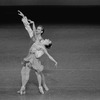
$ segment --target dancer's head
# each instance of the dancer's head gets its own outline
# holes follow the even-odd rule
[[[45,47],[49,49],[52,45],[52,42],[48,39],[44,39],[46,40],[41,40],[41,42]]]
[[[36,34],[39,35],[40,34],[41,36],[44,32],[44,30],[43,26],[39,25],[38,27],[37,25]]]

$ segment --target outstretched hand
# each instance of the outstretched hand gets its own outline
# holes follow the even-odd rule
[[[22,16],[23,18],[24,16],[24,15],[19,9],[18,11],[18,15]]]
[[[58,64],[56,61],[55,63],[56,69]]]

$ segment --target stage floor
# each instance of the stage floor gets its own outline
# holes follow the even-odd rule
[[[36,88],[32,89],[34,90],[30,89],[30,90],[28,89],[26,94],[24,95],[20,95],[15,92],[18,90],[14,89],[4,90],[0,90],[0,100],[100,100],[100,91],[96,90],[93,91],[92,89],[92,91],[88,90],[89,91],[85,90],[68,90],[65,88],[51,88],[50,91],[46,92],[45,93],[44,95],[40,94]]]
[[[49,60],[49,58],[45,55],[40,59],[42,63],[45,67],[44,72],[46,78],[46,82],[50,90],[43,95],[40,94],[37,87],[37,80],[33,70],[30,74],[30,79],[27,85],[27,94],[21,96],[17,94],[17,90],[19,90],[21,85],[21,79],[20,72],[22,67],[20,62],[21,62],[23,58],[27,55],[29,47],[30,47],[32,43],[23,25],[15,25],[11,26],[7,25],[9,26],[0,26],[0,100],[32,100],[62,100],[99,100],[100,98],[100,45],[100,26],[96,26],[76,25],[44,25],[45,29],[45,33],[43,34],[43,38],[48,38],[52,41],[53,45],[51,49],[47,51],[56,59],[58,63],[58,67],[56,69],[53,62]]]

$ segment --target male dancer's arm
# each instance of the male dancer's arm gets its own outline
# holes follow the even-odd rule
[[[32,55],[27,55],[29,56],[25,57],[21,63],[23,66],[26,66],[27,63],[30,63],[31,58],[32,60]]]
[[[33,56],[31,55],[33,54],[29,54],[28,56],[24,58],[24,61],[30,61],[30,58],[31,60]]]
[[[34,21],[30,20],[29,21],[32,25],[33,35],[32,39],[34,42],[37,38],[36,37],[36,29]]]

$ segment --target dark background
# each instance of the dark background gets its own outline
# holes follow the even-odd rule
[[[100,1],[98,0],[0,0],[0,5],[100,5]]]
[[[0,6],[0,24],[21,24],[21,17],[18,15],[17,10],[21,10],[29,19],[33,20],[37,23],[52,24],[84,24],[95,25],[99,25],[100,23],[100,6],[92,5],[89,6],[88,4],[87,6],[77,5],[78,6],[72,5],[63,6],[59,5],[34,5],[30,6],[26,5],[22,6],[23,5],[19,6],[18,5],[16,6]]]

